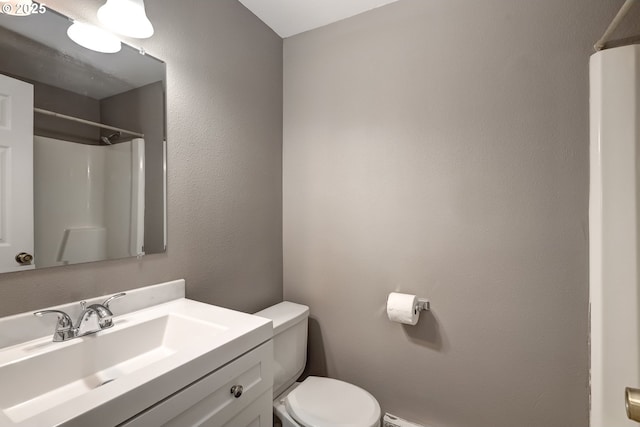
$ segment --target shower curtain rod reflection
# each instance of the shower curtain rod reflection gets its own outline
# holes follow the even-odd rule
[[[76,122],[105,129],[111,130],[123,133],[140,138],[144,138],[144,134],[131,131],[124,129],[103,124],[62,114],[39,108],[34,108],[34,112],[45,115],[53,116],[59,118]]]

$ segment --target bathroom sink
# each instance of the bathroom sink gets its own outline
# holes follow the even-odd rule
[[[0,350],[0,426],[115,426],[167,397],[271,337],[271,327],[269,322],[258,317],[182,298],[114,318],[114,326],[95,334],[63,342],[51,342],[50,336],[33,340]]]
[[[204,322],[173,313],[135,323],[120,322],[120,327],[101,334],[91,335],[59,345],[45,345],[46,351],[37,351],[43,344],[37,343],[23,347],[20,351],[34,351],[34,355],[0,366],[0,379],[16,386],[0,389],[0,408],[13,422],[20,422],[106,384],[155,362],[160,361],[180,351],[186,351],[200,340],[209,339],[229,329],[222,325]],[[32,382],[23,381],[24,378],[38,378]]]

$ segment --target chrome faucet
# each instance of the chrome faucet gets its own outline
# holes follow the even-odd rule
[[[57,310],[46,310],[35,312],[34,315],[38,317],[42,317],[47,314],[56,314],[58,318],[53,337],[53,342],[60,342],[87,335],[109,328],[113,326],[113,314],[110,309],[110,303],[116,299],[125,296],[127,293],[119,293],[107,299],[101,304],[93,304],[87,307],[85,301],[80,302],[82,311],[75,327],[69,315],[64,312]]]

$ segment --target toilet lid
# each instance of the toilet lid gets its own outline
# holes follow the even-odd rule
[[[372,427],[379,426],[380,415],[380,406],[374,397],[366,391],[354,385],[334,379],[318,377],[308,377],[285,398],[285,405],[288,413],[299,423],[306,427],[337,427],[341,426],[360,427]]]

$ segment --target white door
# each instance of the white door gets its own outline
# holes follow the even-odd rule
[[[33,214],[33,85],[0,74],[0,272],[19,271],[34,268],[34,261],[28,262],[33,253],[34,245]],[[22,257],[22,263],[18,259],[18,254],[29,254]]]
[[[640,120],[638,114],[640,110],[640,44],[599,51],[590,59],[591,101],[591,139],[589,232],[590,264],[591,423],[591,427],[631,427],[639,425],[628,419],[625,409],[625,387],[640,388]],[[634,417],[639,420],[636,404]]]

